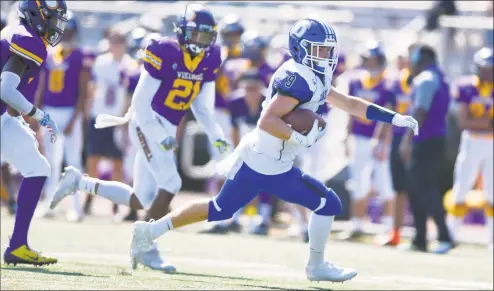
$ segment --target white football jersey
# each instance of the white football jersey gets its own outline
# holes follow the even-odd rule
[[[97,57],[92,68],[92,77],[95,87],[95,93],[91,110],[91,115],[94,119],[98,114],[108,114],[117,116],[121,116],[125,113],[127,102],[127,86],[128,80],[125,75],[125,72],[132,66],[132,58],[126,54],[121,61],[117,62],[110,53],[106,53]]]
[[[273,75],[268,90],[269,94],[263,103],[263,109],[270,103],[273,97],[277,94],[294,97],[300,101],[298,108],[308,109],[316,112],[320,106],[326,102],[326,97],[331,89],[332,73],[326,74],[323,81],[316,73],[307,67],[295,62],[292,58],[283,64]],[[273,136],[260,128],[256,127],[249,139],[246,149],[239,154],[242,160],[251,168],[263,174],[271,175],[283,173],[291,169],[296,156],[304,147],[298,144],[290,143]]]

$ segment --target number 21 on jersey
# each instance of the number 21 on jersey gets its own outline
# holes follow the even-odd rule
[[[182,79],[175,79],[172,88],[166,98],[164,104],[168,107],[175,110],[180,111],[185,111],[189,109],[192,103],[198,94],[200,90],[201,85],[201,81],[193,81]]]

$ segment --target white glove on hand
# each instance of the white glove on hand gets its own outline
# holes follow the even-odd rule
[[[43,117],[39,120],[39,124],[42,126],[47,127],[49,131],[51,139],[51,143],[55,143],[57,138],[58,133],[59,135],[59,130],[56,124],[52,119],[51,121],[50,115],[47,113],[43,113]]]
[[[173,150],[174,150],[179,147],[175,138],[176,137],[169,136],[170,137],[166,137],[160,144],[161,148],[166,151]]]
[[[305,136],[298,132],[294,130],[293,131],[288,141],[294,143],[299,144],[305,147],[309,147],[313,144],[314,144],[320,132],[319,129],[318,125],[318,121],[317,118],[314,122],[312,127],[309,133]]]
[[[228,151],[230,147],[229,143],[226,140],[222,139],[217,139],[213,144],[213,146],[217,149],[220,154],[222,154]]]
[[[392,124],[399,127],[406,127],[411,128],[416,136],[419,134],[419,126],[417,120],[416,120],[411,116],[407,116],[403,115],[396,113],[398,114],[395,114],[392,120]]]

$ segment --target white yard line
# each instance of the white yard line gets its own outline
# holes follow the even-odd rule
[[[233,268],[246,275],[267,278],[271,277],[296,279],[305,280],[304,267],[302,265],[300,270],[295,270],[283,265],[266,263],[254,263],[230,260],[222,260],[187,257],[174,257],[170,260],[174,263],[182,263],[200,267],[208,267],[210,270],[214,268]],[[492,282],[483,282],[445,279],[426,277],[391,274],[387,276],[382,276],[362,275],[357,276],[354,280],[358,282],[378,283],[386,285],[391,288],[402,288],[411,289],[417,288],[438,289],[462,290],[481,289],[492,290]],[[72,259],[83,259],[84,262],[93,259],[110,264],[115,263],[123,264],[128,263],[128,256],[114,253],[52,253],[56,257]]]

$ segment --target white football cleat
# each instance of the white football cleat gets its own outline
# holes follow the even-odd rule
[[[139,263],[151,269],[155,270],[159,270],[167,273],[171,273],[176,272],[176,268],[171,264],[162,259],[158,249],[156,243],[154,243],[153,248],[146,252],[139,253],[137,256],[138,263]]]
[[[355,270],[347,268],[343,268],[326,262],[317,266],[309,265],[306,266],[306,276],[309,281],[324,281],[339,282],[343,282],[353,278],[358,274]]]
[[[139,257],[141,253],[145,253],[153,249],[154,241],[152,237],[151,228],[151,224],[154,220],[152,219],[148,222],[142,221],[138,221],[133,224],[133,234],[131,244],[130,256],[132,269],[136,269],[138,265],[139,261]]]
[[[82,176],[81,172],[77,169],[71,166],[66,167],[61,179],[57,190],[54,196],[50,205],[50,209],[54,209],[66,196],[70,195],[74,195],[78,189],[78,184]]]
[[[82,222],[84,219],[84,213],[83,215],[82,211],[78,211],[71,209],[73,210],[69,210],[66,214],[66,220],[70,222]]]

